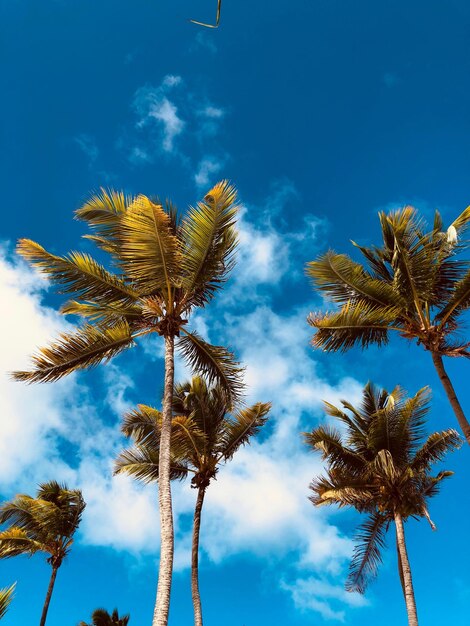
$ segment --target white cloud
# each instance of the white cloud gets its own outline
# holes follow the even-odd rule
[[[221,170],[223,166],[223,162],[213,157],[204,157],[200,162],[194,177],[195,182],[198,187],[207,187],[210,185],[215,184],[215,181],[211,177],[216,174]]]

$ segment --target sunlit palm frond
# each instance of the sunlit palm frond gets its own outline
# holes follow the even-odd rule
[[[215,186],[195,208],[190,208],[188,215],[184,219],[182,225],[182,236],[184,243],[184,251],[182,261],[184,276],[182,284],[188,299],[188,306],[203,306],[213,297],[215,293],[225,282],[234,264],[234,253],[237,243],[237,234],[234,226],[238,210],[235,188],[224,181]]]
[[[91,302],[79,302],[72,299],[61,306],[60,311],[63,315],[75,315],[93,322],[103,323],[108,325],[125,320],[130,324],[140,321],[142,317],[142,307],[138,305],[124,305],[120,302],[113,302],[106,305],[101,305]]]
[[[312,340],[314,346],[329,352],[340,351],[345,351],[356,345],[366,348],[371,344],[383,345],[388,343],[388,333],[392,324],[396,323],[397,309],[376,309],[362,303],[354,305],[347,303],[338,312],[320,313],[310,313],[307,322],[317,330]]]
[[[0,619],[4,617],[13,599],[16,583],[6,588],[0,589]]]
[[[223,422],[222,426],[219,430],[218,436],[217,449],[220,457],[227,461],[233,457],[233,456],[240,447],[248,443],[251,438],[257,434],[268,419],[268,414],[271,408],[271,403],[257,403],[254,405],[239,411],[231,418],[227,417]]]
[[[221,386],[227,395],[229,401],[233,404],[240,400],[244,387],[242,379],[242,369],[239,363],[235,359],[233,353],[222,346],[211,345],[205,341],[195,332],[190,332],[183,329],[184,336],[178,340],[177,347],[185,360],[193,371],[199,373],[205,377],[210,385],[215,382]]]
[[[30,537],[26,531],[13,525],[12,527],[0,532],[0,558],[9,558],[25,554],[32,556],[35,553],[44,549],[44,547],[42,543]]]
[[[170,309],[173,304],[173,289],[181,284],[181,245],[179,239],[174,235],[171,220],[161,205],[154,204],[146,196],[140,195],[127,210],[120,220],[120,246],[118,252],[120,263],[126,273],[142,295],[149,295],[163,290],[166,295],[167,305]]]
[[[100,325],[91,326],[87,324],[74,333],[63,333],[56,342],[47,347],[41,349],[32,359],[34,370],[13,372],[13,377],[17,380],[28,382],[53,382],[76,370],[94,366],[116,355],[135,344],[128,323],[123,321],[112,326]]]
[[[139,404],[137,408],[130,411],[124,415],[121,430],[126,437],[132,437],[138,443],[144,443],[149,439],[153,439],[157,437],[159,442],[161,427],[162,415],[160,411],[147,405]]]
[[[349,575],[346,584],[347,591],[356,591],[363,594],[370,579],[376,576],[378,568],[382,561],[381,552],[385,546],[385,536],[387,525],[386,517],[377,512],[368,517],[366,521],[359,526],[355,538],[356,544],[350,566]]]
[[[77,252],[71,252],[68,256],[62,257],[49,253],[37,243],[27,239],[21,239],[18,243],[17,252],[36,267],[52,281],[60,286],[60,293],[74,293],[79,299],[91,300],[98,304],[105,305],[112,303],[119,303],[123,305],[134,303],[138,297],[138,293],[121,279],[108,271],[88,254]]]

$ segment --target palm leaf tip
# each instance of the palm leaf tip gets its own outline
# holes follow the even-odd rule
[[[95,366],[104,360],[108,360],[134,344],[133,338],[127,322],[121,321],[113,326],[99,325],[85,325],[75,333],[62,333],[56,342],[47,347],[43,348],[32,358],[34,369],[27,371],[12,372],[12,377],[16,380],[30,383],[39,382],[53,382],[78,369]]]
[[[354,550],[353,557],[350,564],[350,570],[346,585],[347,591],[364,593],[370,579],[376,576],[378,568],[382,561],[381,551],[385,546],[386,519],[379,513],[374,513],[359,527],[356,536],[357,545]]]

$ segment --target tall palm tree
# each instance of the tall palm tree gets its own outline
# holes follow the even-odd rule
[[[232,413],[232,404],[223,387],[219,385],[209,387],[202,377],[196,376],[191,381],[175,386],[173,402],[174,414],[171,438],[171,475],[173,479],[183,479],[191,474],[191,486],[198,490],[194,515],[192,546],[192,574],[191,581],[195,626],[203,625],[198,572],[199,540],[201,516],[206,489],[217,474],[220,465],[231,459],[237,450],[259,431],[266,421],[271,403],[259,403]],[[156,409],[140,404],[137,409],[132,411],[125,416],[122,429],[125,435],[134,439],[134,446],[122,452],[116,462],[115,473],[124,472],[144,482],[159,481],[159,462],[161,447],[162,414]]]
[[[442,480],[452,475],[450,471],[441,471],[436,475],[431,474],[431,465],[442,460],[447,452],[456,448],[460,441],[458,433],[452,429],[432,434],[424,440],[425,417],[429,410],[429,390],[424,388],[411,398],[406,398],[404,391],[397,387],[391,394],[367,384],[363,391],[362,405],[355,407],[346,401],[342,401],[344,411],[329,403],[325,403],[327,414],[341,421],[342,432],[328,426],[321,426],[304,435],[307,445],[315,451],[320,451],[327,466],[326,475],[316,478],[311,485],[313,505],[337,504],[341,507],[352,507],[368,516],[366,520],[358,529],[355,548],[346,585],[347,590],[363,593],[370,578],[376,575],[379,566],[386,533],[391,523],[395,523],[399,573],[407,609],[409,626],[418,626],[418,621],[411,572],[405,541],[404,524],[408,519],[425,517],[435,530],[428,511],[427,500],[437,494]]]
[[[0,524],[10,523],[8,528],[0,532],[0,558],[7,558],[25,554],[32,555],[38,552],[43,552],[49,555],[47,562],[51,565],[52,571],[39,626],[44,626],[58,570],[67,555],[72,547],[74,535],[80,523],[85,504],[80,490],[71,490],[55,481],[51,481],[40,485],[35,498],[22,494],[17,495],[12,501],[3,503],[0,507]]]
[[[165,348],[165,368],[159,479],[159,504],[161,528],[160,563],[153,626],[166,626],[168,619],[173,561],[173,521],[170,482],[170,434],[171,430],[175,343],[188,364],[223,385],[230,400],[235,401],[241,393],[240,370],[231,353],[223,347],[210,345],[195,332],[185,328],[192,310],[206,305],[225,282],[233,265],[237,238],[235,227],[237,209],[235,189],[226,182],[220,182],[180,220],[174,207],[168,201],[165,206],[142,195],[132,198],[121,193],[101,191],[76,212],[77,218],[87,222],[95,234],[85,235],[109,255],[118,273],[111,273],[86,253],[73,252],[63,257],[51,254],[38,244],[28,240],[19,240],[18,252],[40,270],[65,293],[74,295],[74,299],[63,305],[62,313],[81,316],[87,321],[73,333],[62,334],[59,339],[33,357],[34,368],[30,371],[14,373],[15,379],[30,382],[54,381],[78,369],[92,367],[134,345],[137,338],[155,333],[163,337]]]
[[[13,598],[14,591],[15,589],[16,583],[7,588],[0,589],[0,619],[4,617]]]
[[[113,610],[112,614],[109,614],[105,609],[99,608],[93,612],[92,617],[92,621],[90,625],[82,621],[77,626],[125,626],[129,623],[130,617],[129,615],[119,616],[117,609]]]
[[[467,243],[459,243],[459,239],[470,220],[470,207],[464,210],[444,233],[441,216],[436,212],[433,227],[429,232],[414,208],[408,206],[399,210],[379,213],[383,242],[381,246],[363,247],[353,243],[366,260],[363,264],[353,261],[349,256],[330,251],[307,265],[307,273],[313,280],[314,286],[340,306],[339,311],[310,314],[308,322],[318,330],[313,339],[313,345],[327,351],[344,351],[358,344],[365,348],[372,344],[382,346],[388,342],[390,331],[396,331],[404,338],[415,341],[430,353],[436,370],[465,438],[470,444],[470,426],[443,365],[443,357],[470,357],[469,344],[458,335],[463,326],[461,316],[470,306],[470,262],[461,259],[459,253],[468,249]]]

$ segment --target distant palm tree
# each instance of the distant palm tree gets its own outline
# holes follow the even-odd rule
[[[437,494],[442,480],[452,475],[450,471],[441,471],[433,477],[430,472],[433,464],[442,460],[447,452],[456,448],[460,441],[458,433],[452,429],[431,434],[423,443],[425,418],[429,408],[429,393],[427,388],[420,390],[414,397],[406,398],[405,393],[398,387],[390,394],[384,390],[379,391],[369,384],[364,388],[362,405],[357,408],[343,400],[344,411],[329,403],[325,403],[327,413],[342,422],[342,432],[328,426],[321,426],[308,433],[304,433],[306,443],[315,451],[320,451],[327,465],[326,475],[315,479],[310,486],[313,493],[311,500],[314,505],[337,504],[341,507],[351,507],[368,515],[367,519],[358,529],[356,537],[357,543],[353,556],[346,586],[348,590],[363,593],[369,579],[377,574],[386,533],[391,523],[395,523],[399,573],[407,609],[409,626],[418,626],[418,621],[411,572],[405,541],[404,522],[409,518],[425,517],[435,530],[428,513],[427,500]]]
[[[145,335],[157,334],[163,337],[165,348],[165,368],[161,454],[160,458],[159,505],[161,529],[161,546],[157,595],[152,626],[167,626],[172,576],[174,534],[170,482],[170,437],[172,413],[171,408],[174,380],[174,360],[175,344],[189,365],[224,386],[231,401],[235,401],[241,393],[240,370],[231,353],[223,347],[210,345],[195,332],[186,329],[188,318],[193,310],[206,305],[225,282],[233,265],[237,236],[234,223],[237,215],[236,190],[225,181],[216,185],[195,208],[191,208],[182,221],[170,202],[165,206],[144,196],[128,197],[121,193],[104,191],[91,199],[77,211],[77,217],[88,222],[95,234],[85,236],[109,254],[118,273],[111,273],[87,254],[75,252],[63,257],[49,253],[37,243],[29,240],[19,240],[18,252],[60,287],[63,293],[73,294],[76,299],[65,304],[61,313],[81,316],[89,321],[73,333],[62,334],[59,340],[33,357],[34,370],[14,374],[17,380],[32,382],[54,381],[80,368],[92,367],[134,345],[136,339]]]
[[[7,558],[25,554],[32,555],[38,552],[44,552],[50,555],[47,561],[52,566],[52,572],[39,626],[44,626],[58,570],[70,550],[73,543],[73,537],[80,523],[85,504],[80,490],[69,490],[66,485],[53,481],[39,485],[36,498],[22,494],[17,495],[11,502],[6,502],[0,505],[0,524],[10,523],[8,528],[0,532],[0,558]]]
[[[117,609],[114,609],[112,614],[109,614],[105,609],[99,608],[93,612],[92,617],[92,621],[90,625],[85,622],[80,622],[77,626],[127,626],[130,619],[130,615],[126,615],[119,617]]]
[[[0,589],[0,619],[4,617],[12,600],[16,584],[14,584],[7,588]]]
[[[365,258],[365,264],[354,262],[349,256],[330,251],[308,264],[307,271],[316,288],[342,307],[336,312],[310,314],[308,322],[318,330],[313,339],[313,345],[327,351],[344,351],[358,344],[365,348],[372,344],[380,346],[388,343],[389,331],[396,331],[407,340],[415,340],[430,352],[435,368],[464,435],[470,445],[470,426],[443,365],[442,356],[470,358],[469,344],[458,335],[463,328],[462,315],[470,306],[470,263],[458,257],[458,253],[469,249],[466,243],[459,244],[458,238],[470,222],[470,206],[444,232],[441,216],[436,212],[432,230],[428,231],[414,208],[406,207],[389,213],[379,212],[383,243],[380,247],[362,247],[353,242]]]
[[[198,577],[199,538],[202,508],[207,487],[216,476],[220,465],[231,459],[237,450],[256,434],[266,421],[271,405],[267,403],[259,403],[232,413],[232,403],[221,385],[209,387],[202,377],[193,377],[191,381],[176,386],[173,401],[174,418],[172,424],[171,447],[171,475],[173,479],[184,479],[188,474],[192,474],[191,486],[198,490],[194,516],[192,551],[192,593],[196,626],[203,626]],[[158,481],[159,477],[159,458],[160,454],[162,414],[156,409],[140,404],[137,409],[125,415],[122,431],[126,436],[134,438],[135,443],[133,447],[121,453],[116,462],[116,473],[124,472],[144,482]]]

